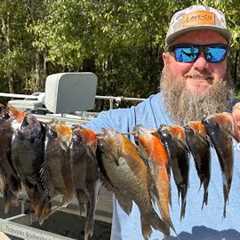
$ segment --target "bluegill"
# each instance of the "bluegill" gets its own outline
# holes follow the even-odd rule
[[[158,195],[158,204],[163,221],[168,225],[175,231],[170,215],[169,206],[171,199],[170,175],[169,162],[169,158],[168,153],[159,135],[156,131],[152,131],[151,129],[146,129],[138,125],[133,131],[141,152],[143,151],[143,155],[146,159],[150,168],[157,191]]]
[[[203,185],[204,191],[202,206],[207,205],[208,197],[208,187],[210,180],[210,167],[211,163],[210,152],[210,145],[205,126],[203,124],[201,121],[190,121],[185,127],[186,136],[186,140],[193,157],[198,176],[200,180],[200,188],[202,184]]]
[[[94,229],[94,221],[96,205],[97,201],[97,197],[99,190],[100,185],[99,172],[96,157],[97,142],[97,138],[96,134],[92,130],[78,126],[73,129],[73,134],[71,146],[71,161],[73,177],[73,181],[76,194],[79,204],[81,214],[85,208],[86,210],[86,217],[84,237],[85,240],[91,240],[93,235]]]
[[[44,161],[44,151],[45,129],[44,125],[37,120],[34,116],[30,114],[26,114],[21,124],[15,131],[13,134],[12,142],[11,157],[13,165],[26,190],[28,196],[30,200],[30,206],[33,211],[33,214],[39,219],[44,211],[44,213],[49,212],[51,207],[49,202],[49,198],[47,186],[47,181],[44,181],[44,176],[43,178],[41,172],[42,165]]]
[[[159,135],[167,150],[169,155],[169,164],[171,167],[173,175],[178,191],[179,196],[181,200],[181,209],[180,216],[181,220],[185,215],[186,205],[186,199],[188,186],[189,176],[189,151],[185,141],[186,139],[185,133],[183,128],[177,125],[168,126],[162,125],[158,130]]]
[[[17,175],[16,171],[13,166],[11,159],[11,145],[12,137],[14,130],[12,126],[13,122],[16,120],[15,117],[11,116],[8,108],[2,105],[1,104],[0,117],[0,169],[1,187],[0,191],[3,192],[4,200],[4,211],[8,213],[9,207],[18,205],[18,201],[19,195],[21,188],[21,183],[20,179]]]
[[[232,146],[233,140],[232,142],[233,125],[233,121],[232,117],[230,113],[218,113],[207,117],[203,121],[204,126],[206,127],[207,133],[216,151],[221,169],[223,178],[223,187],[224,201],[224,205],[223,216],[226,217],[226,203],[227,203],[232,181],[233,165],[233,151]]]
[[[99,136],[99,144],[100,152],[98,156],[99,165],[103,174],[105,175],[105,179],[108,183],[107,186],[110,186],[110,190],[113,191],[119,203],[125,211],[129,214],[131,210],[133,200],[138,206],[140,211],[141,217],[142,230],[144,238],[147,239],[152,231],[151,227],[161,231],[166,235],[169,235],[169,228],[168,224],[164,223],[155,211],[152,204],[153,197],[152,196],[153,183],[149,168],[147,166],[144,161],[140,156],[135,145],[125,136],[112,129],[104,129],[101,138]]]

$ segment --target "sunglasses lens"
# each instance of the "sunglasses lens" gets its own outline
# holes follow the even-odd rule
[[[213,63],[218,63],[224,60],[225,57],[227,52],[227,47],[223,46],[218,46],[220,47],[207,47],[205,51],[205,56],[207,61]]]
[[[192,47],[188,46],[190,47],[177,47],[174,49],[175,57],[176,61],[180,62],[189,63],[194,62],[197,58],[199,53],[199,49],[196,47]]]

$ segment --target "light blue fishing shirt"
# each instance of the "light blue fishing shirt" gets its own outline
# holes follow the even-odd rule
[[[211,149],[211,177],[209,185],[208,204],[202,208],[203,194],[203,187],[200,188],[200,181],[197,175],[193,159],[190,160],[189,185],[187,195],[186,213],[184,218],[180,221],[180,203],[176,186],[172,176],[171,179],[171,187],[172,205],[170,211],[172,221],[178,235],[176,237],[175,233],[171,232],[172,237],[167,238],[173,240],[177,239],[186,240],[240,240],[240,147],[234,142],[233,146],[234,152],[234,156],[233,177],[232,184],[227,205],[226,218],[223,217],[223,208],[224,204],[223,189],[223,179],[219,163],[214,149]],[[146,128],[158,128],[161,124],[165,124],[169,125],[173,123],[168,114],[165,107],[160,93],[151,96],[136,106],[124,109],[116,109],[107,111],[100,113],[98,117],[89,122],[86,126],[100,133],[102,128],[113,128],[120,132],[127,132],[132,130],[135,125],[141,124]],[[133,205],[133,208],[129,216],[122,209],[114,198],[113,205],[113,214],[112,223],[111,240],[143,240],[141,229],[140,216],[139,210],[136,204]],[[161,232],[153,229],[150,240],[158,240],[164,238]]]

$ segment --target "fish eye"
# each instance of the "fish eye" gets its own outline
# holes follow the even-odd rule
[[[140,145],[138,137],[135,136],[134,139],[136,145],[139,146]]]
[[[53,129],[49,128],[48,129],[47,133],[48,137],[55,138],[57,137],[57,134]]]

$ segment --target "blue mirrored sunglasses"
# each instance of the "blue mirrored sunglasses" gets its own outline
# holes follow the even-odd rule
[[[186,63],[191,63],[197,60],[197,59],[202,51],[203,52],[205,57],[206,61],[212,63],[218,63],[224,60],[228,52],[229,48],[229,46],[225,44],[215,44],[203,45],[183,44],[176,44],[178,45],[171,46],[167,49],[171,52],[173,52],[175,57],[176,61]]]

